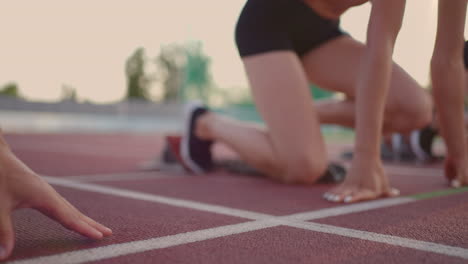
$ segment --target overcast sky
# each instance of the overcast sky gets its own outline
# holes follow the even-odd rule
[[[65,84],[76,87],[80,98],[101,102],[107,102],[121,99],[125,92],[125,82],[124,65],[127,58],[139,45],[145,48],[151,56],[155,56],[162,44],[181,43],[191,40],[202,40],[205,51],[212,59],[212,72],[214,80],[218,86],[226,88],[247,86],[242,66],[236,50],[233,35],[234,25],[245,0],[205,0],[191,1],[171,0],[167,1],[157,0],[43,0],[37,1],[15,0],[0,0],[0,86],[12,80],[18,83],[23,94],[31,99],[54,100],[60,96],[61,86]],[[395,53],[395,60],[422,84],[427,84],[429,63],[435,35],[436,11],[436,0],[415,1],[409,0],[403,30],[400,35]],[[342,19],[342,26],[357,39],[364,41],[370,6],[367,5],[350,10]]]

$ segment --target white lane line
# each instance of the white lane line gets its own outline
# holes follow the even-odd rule
[[[195,231],[151,239],[118,244],[102,247],[75,251],[54,255],[35,258],[8,262],[10,264],[74,264],[100,260],[126,255],[138,253],[180,245],[238,234],[267,228],[271,227],[278,226],[278,222],[263,220],[219,227]]]
[[[115,174],[101,174],[91,175],[75,176],[71,176],[63,177],[69,180],[81,182],[93,182],[112,181],[116,181],[139,180],[153,179],[170,178],[175,178],[190,177],[183,174],[177,174],[171,175],[161,174],[157,172],[133,172],[135,173]]]
[[[161,248],[179,245],[247,232],[281,225],[319,232],[366,240],[446,255],[468,259],[468,249],[461,248],[381,234],[301,221],[316,219],[323,217],[334,216],[386,207],[412,202],[413,199],[397,198],[379,201],[375,201],[364,203],[285,216],[275,216],[213,205],[135,192],[131,191],[85,183],[81,183],[50,177],[44,177],[52,184],[87,191],[165,204],[197,210],[256,220],[258,220],[239,224],[202,230],[147,240],[131,242],[78,251],[74,251],[50,256],[21,260],[9,263],[20,263],[24,264],[35,263],[79,263],[135,253]]]
[[[80,190],[129,198],[133,199],[160,203],[168,205],[187,208],[197,210],[254,220],[261,220],[270,219],[277,216],[244,210],[192,201],[139,192],[123,189],[90,183],[74,182],[67,179],[46,176],[42,176],[51,184]],[[416,201],[416,199],[405,197],[400,197],[366,202],[323,209],[308,212],[293,214],[286,216],[278,216],[278,219],[298,220],[307,221],[322,218],[342,215],[382,208],[408,203]]]
[[[160,203],[168,205],[203,211],[254,220],[261,220],[270,219],[274,217],[281,219],[288,219],[305,221],[328,217],[365,211],[398,205],[415,201],[415,199],[403,197],[372,201],[317,210],[310,212],[299,213],[286,216],[277,216],[232,208],[223,206],[214,205],[198,202],[145,193],[90,183],[76,182],[61,178],[47,176],[43,176],[48,182],[54,185],[61,186],[86,191],[128,198],[145,201]]]
[[[468,259],[468,249],[443,245],[434,243],[399,237],[333,226],[315,223],[300,222],[279,220],[280,217],[267,220],[261,220],[207,229],[151,239],[118,244],[102,247],[69,252],[48,256],[9,262],[6,262],[10,264],[73,264],[106,259],[121,256],[176,246],[239,234],[279,226],[286,226],[298,228],[311,231],[370,241],[424,251],[432,253],[436,253],[448,256]]]
[[[416,201],[416,199],[405,197],[401,197],[397,198],[394,198],[378,200],[361,203],[353,204],[322,209],[310,212],[308,212],[293,214],[287,216],[283,216],[282,219],[292,220],[297,221],[301,220],[304,221],[308,221],[317,219],[330,217],[372,210],[376,209],[389,207],[408,203]]]
[[[458,247],[448,246],[440,244],[412,239],[364,231],[333,226],[315,223],[298,222],[296,223],[289,223],[288,226],[314,231],[316,232],[332,234],[350,238],[354,238],[392,245],[424,251],[432,253],[436,253],[448,256],[457,257],[465,259],[468,259],[468,249]]]
[[[208,212],[243,218],[254,220],[262,220],[271,218],[271,215],[258,213],[245,210],[241,210],[222,206],[214,205],[192,201],[167,197],[133,191],[88,183],[74,182],[69,180],[53,177],[43,176],[48,182],[54,185],[66,187],[86,191],[134,199],[144,201],[154,202],[173,206]]]

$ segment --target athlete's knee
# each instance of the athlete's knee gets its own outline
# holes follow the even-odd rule
[[[399,117],[404,119],[408,122],[407,127],[408,131],[422,128],[426,126],[432,122],[433,112],[433,105],[432,100],[429,94],[425,92],[422,92],[420,97],[407,107],[407,111],[402,114],[404,115]]]
[[[395,132],[406,133],[410,132],[414,130],[420,129],[430,124],[432,120],[432,111],[430,107],[423,106],[419,107],[410,107],[399,111],[391,117],[392,121],[389,121],[390,125],[392,128],[391,130]]]
[[[424,127],[431,123],[432,119],[432,113],[433,107],[432,100],[429,94],[420,88],[418,88],[418,92],[413,96],[409,98],[403,98],[399,101],[389,102],[386,109],[387,114],[385,122],[385,125],[389,127],[391,131],[404,133],[407,132]]]
[[[310,184],[316,182],[324,173],[327,167],[327,161],[325,155],[322,157],[311,157],[307,155],[302,155],[300,156],[291,158],[287,162],[283,163],[284,167],[281,179],[283,182],[293,184]]]

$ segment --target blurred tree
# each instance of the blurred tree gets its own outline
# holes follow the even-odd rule
[[[20,96],[18,85],[15,83],[8,83],[1,88],[0,89],[0,95],[8,96],[13,97],[19,98]]]
[[[208,104],[211,94],[211,87],[210,60],[208,56],[203,53],[201,42],[192,42],[184,45],[174,44],[162,47],[159,56],[155,59],[159,79],[162,83],[163,95],[162,100],[166,102],[181,100],[184,101],[190,99],[200,99]]]
[[[187,94],[188,90],[196,92],[195,96],[202,100],[204,102],[208,104],[212,85],[210,70],[210,61],[209,57],[204,54],[202,50],[202,44],[199,42],[194,42],[187,45],[185,50],[186,54],[185,77],[184,89]]]
[[[157,71],[158,79],[162,81],[162,100],[165,102],[173,102],[179,100],[181,96],[181,91],[184,80],[184,69],[186,61],[184,47],[179,45],[173,44],[174,45],[165,46],[161,47],[160,54],[156,57],[155,62],[157,67]]]
[[[127,59],[126,64],[127,88],[127,92],[126,99],[133,99],[148,100],[150,99],[149,90],[150,85],[150,81],[145,74],[145,53],[144,49],[140,47]]]
[[[73,86],[69,85],[63,84],[61,90],[61,101],[66,101],[77,102],[77,94],[76,90]]]

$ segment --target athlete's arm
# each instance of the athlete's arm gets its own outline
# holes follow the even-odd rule
[[[105,236],[111,235],[112,231],[84,215],[69,203],[38,175],[31,170],[14,155],[3,138],[0,130],[0,261],[7,258],[12,252],[14,245],[14,233],[11,215],[12,211],[21,208],[33,208],[38,210],[59,222],[65,227],[93,239],[99,239]]]
[[[433,55],[431,61],[431,67],[433,91],[433,97],[438,115],[439,127],[446,146],[446,166],[454,168],[452,172],[446,175],[452,182],[453,187],[468,185],[468,152],[467,148],[468,142],[464,142],[466,132],[463,125],[464,105],[464,85],[466,85],[464,64],[462,59],[467,6],[467,0],[439,0],[438,13],[438,19],[436,39]]]
[[[381,136],[382,132],[384,108],[391,78],[392,60],[393,51],[398,34],[402,24],[406,0],[372,0],[372,9],[367,32],[367,38],[366,49],[361,64],[361,71],[359,80],[357,84],[357,94],[356,98],[357,102],[356,115],[356,152],[355,161],[363,161],[367,162],[379,159]]]

